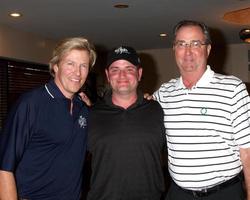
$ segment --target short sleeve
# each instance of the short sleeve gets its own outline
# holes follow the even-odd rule
[[[31,127],[31,123],[33,116],[31,116],[31,112],[29,102],[24,98],[20,98],[17,103],[11,110],[9,114],[5,125],[3,131],[0,136],[0,169],[8,171],[14,171],[24,152],[25,148],[27,145],[29,140]]]
[[[239,146],[242,148],[249,148],[250,146],[250,100],[248,92],[247,92],[245,84],[241,82],[235,89],[234,91],[234,95],[232,98],[232,124],[234,136],[234,138]]]

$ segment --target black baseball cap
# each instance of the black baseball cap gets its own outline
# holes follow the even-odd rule
[[[131,47],[127,46],[122,46],[115,48],[108,53],[107,59],[107,63],[106,68],[107,68],[114,62],[121,59],[129,61],[131,63],[136,66],[140,66],[141,62],[139,57],[135,50]]]

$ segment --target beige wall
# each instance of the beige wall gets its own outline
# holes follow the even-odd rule
[[[144,74],[146,81],[142,80],[143,88],[150,92],[158,88],[162,83],[167,81],[174,77],[178,77],[179,75],[177,68],[175,63],[174,56],[172,49],[151,49],[149,50],[145,50],[139,51],[142,59],[142,64],[145,69],[143,70],[148,73]],[[250,73],[248,70],[248,50],[250,50],[250,44],[241,44],[235,44],[231,45],[214,47],[209,59],[209,63],[214,70],[221,73],[227,74],[231,74],[237,76],[245,82],[250,82]]]
[[[249,58],[248,57],[248,52],[250,49],[250,45],[248,44],[239,44],[237,45],[231,45],[232,51],[229,53],[231,53],[229,56],[231,63],[231,67],[232,71],[231,72],[232,74],[237,76],[246,82],[250,82],[250,73],[248,65],[250,64],[250,62],[248,62]]]
[[[0,55],[1,57],[5,57],[23,60],[39,63],[46,64],[48,64],[52,51],[55,46],[55,41],[50,40],[30,33],[19,31],[16,30],[11,28],[4,25],[0,25]]]
[[[143,86],[143,90],[147,89],[150,92],[152,92],[159,88],[162,83],[168,81],[172,78],[178,76],[177,66],[176,66],[174,57],[172,49],[151,49],[147,50],[139,51],[140,56],[142,61],[143,71],[144,69],[142,83],[144,87]]]
[[[50,58],[52,51],[55,46],[56,42],[30,33],[19,31],[3,25],[0,25],[0,56],[40,63],[47,64]],[[171,78],[179,76],[179,74],[175,62],[172,48],[167,49],[151,49],[139,51],[141,58],[144,71],[142,80],[143,90],[150,92],[152,92],[159,88],[162,83],[170,80]],[[250,44],[236,44],[225,46],[218,46],[213,48],[210,57],[209,62],[215,71],[227,74],[233,74],[246,82],[250,82],[250,73],[248,69],[248,64],[250,64],[248,60],[248,50],[250,50]]]
[[[225,65],[225,71],[227,74],[231,74],[236,76],[246,82],[249,82],[249,78],[248,63],[248,53],[249,45],[245,44],[232,44],[234,45],[229,45],[227,49],[227,58],[226,56],[224,67]]]

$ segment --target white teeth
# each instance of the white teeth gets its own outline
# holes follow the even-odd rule
[[[71,79],[71,81],[77,82],[81,81],[78,79]]]

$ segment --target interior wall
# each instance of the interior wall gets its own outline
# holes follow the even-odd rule
[[[50,40],[27,32],[18,31],[4,25],[0,25],[0,56],[44,64],[48,64],[50,58],[57,41]],[[143,71],[143,75],[141,83],[143,91],[149,92],[151,93],[158,89],[162,83],[168,81],[172,78],[179,76],[172,48],[167,49],[148,49],[140,51],[139,52],[142,61]],[[209,63],[216,72],[235,75],[245,82],[250,82],[250,71],[248,70],[250,63],[250,56],[248,52],[250,49],[250,45],[241,43],[242,44],[238,44],[219,46],[213,46],[211,54],[209,58]]]
[[[237,44],[227,45],[224,51],[222,48],[218,47],[214,50],[214,54],[213,58],[218,61],[220,61],[219,64],[222,64],[223,72],[226,74],[231,74],[241,79],[245,82],[249,82],[249,78],[248,61],[248,49],[250,49],[250,45],[249,44],[241,43],[242,44]],[[218,52],[224,52],[224,56],[220,53]]]
[[[141,81],[142,89],[143,91],[152,93],[153,92],[160,87],[160,85],[164,82],[168,81],[173,78],[178,76],[177,66],[176,65],[172,48],[168,48],[170,49],[153,49],[143,50],[138,52],[140,56],[142,64],[143,70],[143,76]]]
[[[51,40],[29,33],[20,31],[9,27],[4,25],[0,25],[0,56],[3,57],[18,59],[28,61],[44,64],[48,64],[49,61],[52,53],[52,51],[56,44],[56,41]]]
[[[231,50],[229,53],[229,57],[231,69],[231,74],[235,75],[242,79],[245,82],[250,82],[250,76],[249,63],[248,52],[250,49],[250,44],[236,44],[234,45],[230,45],[231,49]]]

